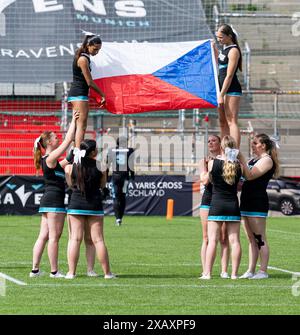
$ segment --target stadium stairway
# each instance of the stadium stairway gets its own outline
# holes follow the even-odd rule
[[[61,138],[60,129],[60,118],[54,115],[54,112],[61,111],[61,103],[56,101],[47,102],[45,101],[19,101],[1,100],[0,107],[0,175],[36,175],[37,173],[34,167],[33,156],[33,148],[34,140],[44,131],[50,130],[56,132],[59,138]]]

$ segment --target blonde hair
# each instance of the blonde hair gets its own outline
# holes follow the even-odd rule
[[[224,179],[224,180],[227,184],[232,185],[235,183],[237,172],[240,167],[240,163],[238,161],[232,162],[225,159],[223,166],[223,171],[222,175]],[[224,136],[221,142],[221,148],[224,153],[226,148],[235,149],[236,147],[236,143],[233,137],[232,137],[228,135]]]
[[[52,132],[50,131],[44,131],[41,135],[36,147],[34,147],[34,165],[37,171],[38,170],[41,168],[41,161],[42,153],[42,149],[45,150],[47,146],[47,142],[50,140]]]

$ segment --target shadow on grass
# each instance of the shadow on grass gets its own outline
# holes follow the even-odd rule
[[[292,279],[293,275],[292,274],[284,273],[276,273],[272,274],[269,274],[269,278],[267,279]]]

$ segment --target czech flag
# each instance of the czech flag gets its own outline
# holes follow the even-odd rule
[[[91,57],[92,77],[96,83],[106,95],[106,103],[105,107],[109,112],[117,114],[127,114],[153,111],[187,109],[195,108],[204,109],[217,107],[217,95],[219,90],[214,52],[210,40],[194,41],[170,43],[112,43],[104,42],[98,55]],[[99,97],[94,90],[90,90],[90,96],[99,101]]]

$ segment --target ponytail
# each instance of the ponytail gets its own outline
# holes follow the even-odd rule
[[[224,179],[224,180],[227,184],[232,185],[236,182],[237,173],[240,167],[240,164],[238,160],[237,161],[238,150],[234,148],[236,148],[236,144],[235,139],[228,135],[225,135],[222,140],[221,145],[222,151],[225,153],[226,157],[224,161],[223,167],[223,171],[222,175]]]
[[[42,150],[45,150],[47,146],[47,141],[49,141],[52,133],[51,131],[45,131],[35,140],[34,145],[33,151],[34,157],[34,165],[36,169],[36,170],[40,170],[41,166]]]
[[[77,62],[79,58],[82,53],[87,53],[88,55],[88,49],[86,48],[90,45],[93,45],[98,44],[102,45],[102,41],[99,35],[91,34],[90,35],[86,35],[82,44],[77,50],[75,54],[75,60],[77,64]]]
[[[96,149],[96,141],[92,140],[84,140],[80,145],[80,149],[81,150],[77,149],[77,154],[74,148],[74,162],[71,177],[71,181],[72,185],[77,187],[81,192],[82,195],[86,195],[86,190],[91,188],[93,180],[91,179],[92,175],[89,170],[90,169],[88,163],[89,158],[89,154]],[[77,162],[76,155],[81,158]],[[84,150],[84,155],[83,153]]]
[[[277,149],[276,144],[269,136],[263,133],[255,136],[260,142],[261,143],[266,145],[266,151],[270,156],[273,162],[275,168],[274,172],[273,177],[278,177],[279,173],[279,164],[278,153]]]
[[[232,29],[232,27],[226,24],[223,24],[219,29],[221,33],[231,37],[233,43],[237,45],[237,49],[239,50],[240,56],[238,61],[238,65],[237,66],[240,71],[242,71],[242,54],[238,41],[236,32]]]

